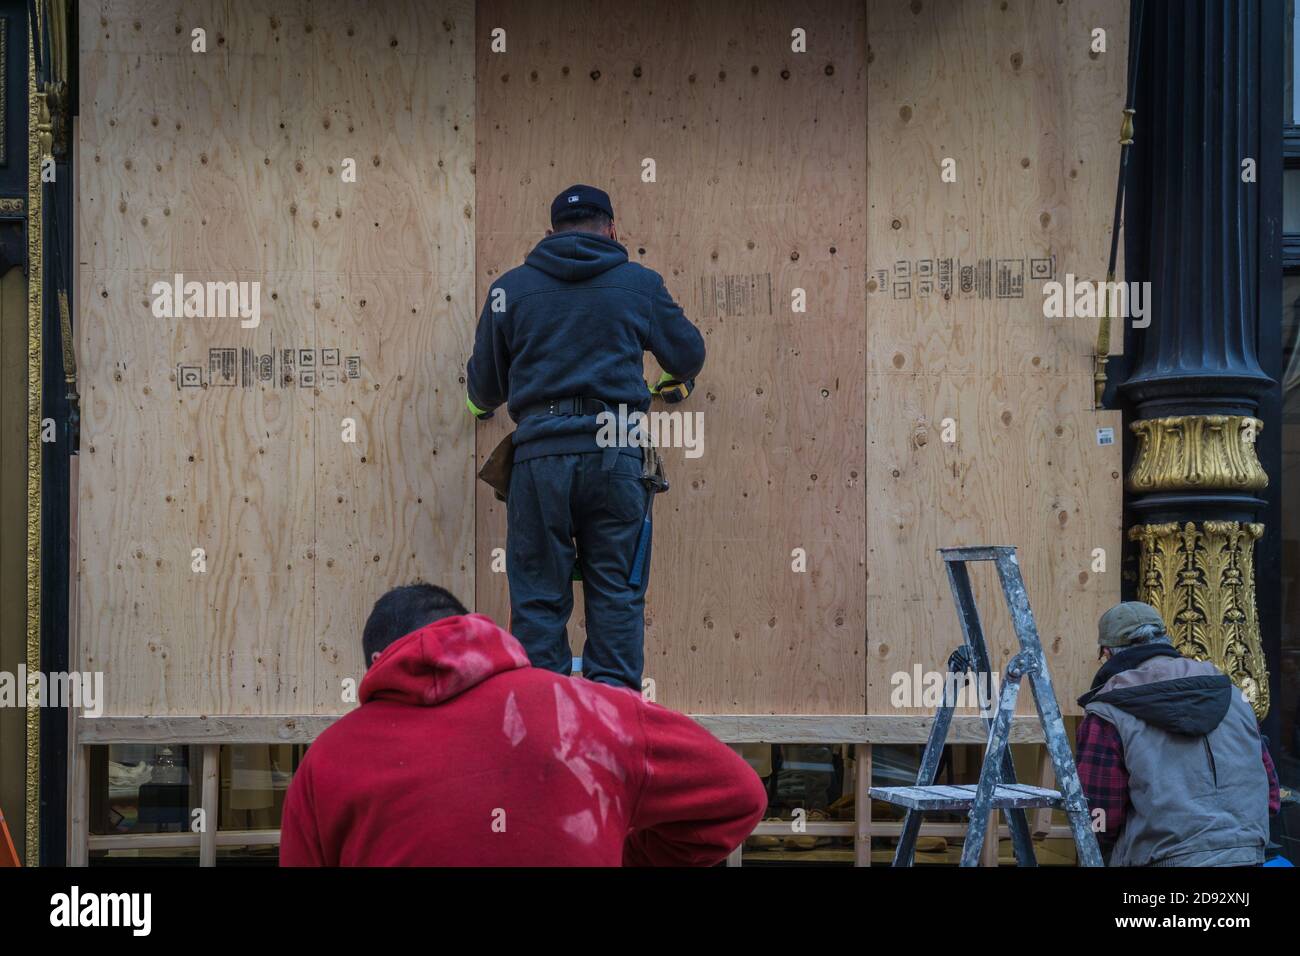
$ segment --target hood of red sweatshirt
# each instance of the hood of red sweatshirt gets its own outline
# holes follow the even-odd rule
[[[527,655],[518,640],[483,615],[471,614],[445,618],[404,636],[390,645],[367,671],[358,692],[361,705],[376,700],[392,701],[415,706],[435,706],[452,698],[498,673],[530,666]]]

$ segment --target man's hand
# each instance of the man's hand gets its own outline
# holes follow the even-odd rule
[[[467,394],[466,399],[466,404],[469,411],[478,419],[484,421],[491,419],[494,414],[494,410],[484,410],[479,408]]]
[[[658,396],[669,404],[681,403],[693,390],[696,384],[694,378],[686,379],[681,379],[665,371],[656,385],[650,388],[651,396]]]

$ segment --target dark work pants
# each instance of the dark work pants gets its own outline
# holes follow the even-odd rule
[[[572,574],[576,559],[581,572],[587,636],[583,654],[583,675],[589,679],[640,691],[644,657],[644,595],[649,573],[649,540],[639,586],[629,584],[649,492],[642,481],[640,456],[597,453],[546,456],[514,463],[507,502],[508,527],[507,566],[512,611],[511,630],[524,647],[533,665],[566,675],[572,671],[572,653],[566,628],[573,604]]]

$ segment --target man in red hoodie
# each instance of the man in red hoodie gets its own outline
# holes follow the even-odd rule
[[[392,590],[376,603],[364,630],[363,649],[369,668],[360,687],[360,706],[337,721],[312,744],[293,779],[283,811],[280,861],[283,866],[375,865],[524,866],[714,865],[747,838],[767,806],[766,792],[759,778],[741,758],[688,717],[643,700],[637,692],[533,668],[519,642],[484,616],[470,613],[446,590],[422,583]]]

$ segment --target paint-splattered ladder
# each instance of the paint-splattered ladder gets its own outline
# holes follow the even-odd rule
[[[870,797],[906,808],[905,822],[892,865],[911,866],[922,812],[968,809],[969,822],[960,865],[978,865],[992,811],[1001,810],[1010,830],[1016,860],[1020,866],[1037,866],[1025,809],[1046,806],[1066,812],[1078,851],[1080,866],[1102,866],[1102,860],[1018,563],[1014,547],[993,546],[941,549],[963,633],[963,643],[949,658],[948,669],[956,678],[945,682],[944,697],[933,724],[914,786],[870,788]],[[971,586],[967,561],[990,561],[995,563],[1021,649],[1008,663],[998,696],[996,713],[984,712],[989,734],[978,785],[942,786],[934,783],[956,702],[956,687],[961,680],[973,674],[977,687],[991,687],[992,673],[986,644]],[[1051,790],[1017,783],[1008,743],[1021,677],[1029,677],[1040,722],[1060,790]]]

